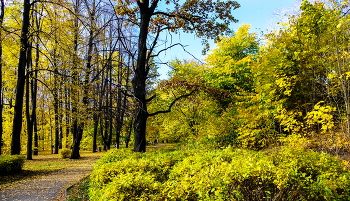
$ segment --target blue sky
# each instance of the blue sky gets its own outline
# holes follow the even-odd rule
[[[299,0],[237,0],[241,7],[233,11],[234,17],[239,20],[239,22],[231,25],[232,30],[237,30],[238,27],[243,24],[251,24],[251,32],[261,33],[261,31],[265,31],[268,29],[272,29],[275,24],[282,19],[286,13],[291,10],[295,10],[298,6]],[[196,39],[194,35],[189,35],[182,34],[173,36],[173,43],[181,42],[182,44],[186,45],[186,50],[199,59],[206,58],[201,53],[203,48],[200,39]],[[168,51],[168,52],[159,58],[164,62],[175,59],[193,59],[193,57],[184,51],[179,47]],[[164,65],[162,65],[159,70],[161,75],[160,79],[167,79],[166,72],[170,69]],[[211,48],[216,48],[213,44]]]

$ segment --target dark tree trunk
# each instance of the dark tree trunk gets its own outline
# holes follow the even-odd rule
[[[80,157],[80,143],[82,138],[82,134],[83,130],[82,127],[79,127],[82,125],[78,125],[78,123],[76,120],[73,124],[73,145],[72,152],[70,158],[71,159],[79,159]]]
[[[124,123],[124,118],[126,107],[127,100],[125,95],[124,97],[121,88],[118,88],[117,91],[117,104],[116,115],[117,113],[116,122],[116,148],[119,149],[120,147],[120,137],[122,129],[122,127]],[[120,53],[119,55],[119,60],[120,62],[118,68],[118,83],[121,83],[123,78],[123,74],[122,71],[123,71],[121,62],[123,59]],[[129,80],[129,70],[127,71],[125,84],[127,87]],[[119,49],[119,52],[121,52],[121,46]]]
[[[98,124],[99,121],[98,114],[94,114],[94,126],[93,141],[92,152],[97,152],[97,140]]]
[[[109,121],[107,117],[105,120],[105,124],[104,131],[105,129],[104,134],[105,132],[104,137],[104,146],[105,144],[104,149],[105,150],[109,150],[110,148],[110,144],[109,137],[110,139],[109,134]]]
[[[129,144],[130,140],[133,127],[133,120],[131,120],[130,123],[128,133],[125,140],[126,146],[127,149],[129,146]]]
[[[135,138],[134,151],[137,152],[146,152],[146,124],[148,116],[146,98],[146,81],[149,69],[148,65],[147,56],[147,40],[149,24],[154,9],[149,8],[149,2],[150,1],[146,0],[139,3],[140,13],[140,29],[138,41],[138,49],[137,62],[134,76],[132,82],[134,94],[136,101],[137,107],[135,116],[134,127],[134,140]]]
[[[35,150],[34,155],[38,155],[38,137],[37,120],[36,110],[37,104],[37,70],[34,75],[34,79],[32,81],[32,108],[32,116],[31,118],[32,128],[34,132],[34,144]],[[39,50],[40,49],[37,49],[37,53]],[[38,58],[37,59],[38,61]]]
[[[54,144],[54,150],[53,154],[58,154],[59,146],[59,119],[59,106],[58,93],[59,95],[58,88],[58,82],[57,75],[58,73],[57,64],[56,49],[54,49],[53,54],[53,65],[54,69],[53,78],[54,82],[53,93],[53,98],[54,116],[54,129],[55,133]]]
[[[33,118],[32,118],[33,111],[36,108],[32,107],[32,115],[30,112],[30,108],[31,108],[30,104],[30,100],[33,100],[33,93],[31,96],[31,92],[33,92],[33,90],[29,90],[33,87],[32,84],[33,77],[28,75],[28,76],[26,79],[26,109],[27,129],[27,146],[26,159],[28,160],[32,160],[32,156],[33,132]],[[32,52],[32,48],[30,48],[28,49],[27,62],[27,66],[29,72],[32,68],[32,58],[31,56]]]
[[[63,125],[62,127],[63,123],[63,117],[62,113],[59,113],[59,118],[58,116],[59,120],[58,118],[59,122],[59,138],[58,149],[62,149],[63,147]],[[61,108],[61,105],[60,106]]]
[[[33,77],[31,80],[31,91],[32,97],[31,95],[32,104],[31,127],[34,133],[34,144],[35,150],[34,155],[37,155],[38,153],[38,138],[37,119],[36,111],[37,103],[37,81],[38,73],[37,69],[39,69],[39,58],[40,54],[39,49],[39,41],[36,42],[35,65],[35,72],[33,73]],[[39,25],[37,21],[37,28],[39,28]],[[38,40],[38,35],[37,38]]]
[[[53,54],[53,60],[54,72],[53,77],[54,83],[53,94],[53,98],[54,116],[54,129],[55,133],[54,150],[53,154],[58,154],[59,146],[59,134],[60,136],[59,129],[59,102],[58,93],[59,95],[58,88],[58,80],[57,76],[58,72],[57,66],[56,49],[55,49]]]
[[[59,109],[58,106],[59,108],[58,97],[57,92],[53,92],[55,93],[54,96],[54,121],[55,119],[54,123],[55,123],[54,127],[55,133],[55,139],[54,154],[58,154],[59,146],[59,134],[60,136],[59,130],[60,132],[59,123],[59,116],[58,111],[59,113]]]
[[[125,111],[127,100],[126,96],[122,97],[121,89],[117,89],[119,90],[117,91],[121,93],[118,93],[117,109],[117,113],[118,115],[116,121],[116,148],[120,149],[120,137],[122,129],[124,122]],[[123,101],[120,100],[123,99]]]
[[[82,135],[84,124],[80,121],[78,109],[79,93],[77,90],[72,90],[73,94],[72,102],[73,126],[73,139],[72,152],[70,158],[71,159],[79,159],[80,157],[80,144],[82,137]],[[79,20],[77,16],[75,19],[75,30],[76,28],[74,35],[74,58],[73,65],[76,67],[73,69],[72,78],[73,84],[78,85],[80,84],[78,73],[78,46],[79,24]],[[76,0],[75,5],[75,14],[78,14],[80,5],[80,1]],[[84,91],[85,93],[85,88]]]
[[[108,137],[107,147],[109,151],[111,148],[113,132],[113,114],[112,110],[113,104],[112,87],[113,78],[112,77],[112,63],[110,63],[109,74],[109,84],[108,89],[109,89],[107,93],[109,93],[109,99],[106,100],[108,104],[107,104],[109,109],[108,110],[109,117],[108,118]]]
[[[113,134],[113,119],[112,114],[109,119],[109,138],[108,139],[109,149],[111,149],[112,140]]]
[[[103,141],[104,147],[107,143],[107,142],[106,138],[104,134],[104,125],[103,127],[104,123],[103,125],[103,120],[104,119],[100,118],[100,134]]]
[[[2,153],[2,149],[3,143],[2,139],[3,131],[3,120],[2,122],[3,116],[3,103],[2,78],[2,67],[3,61],[2,56],[3,52],[2,48],[3,32],[3,27],[4,13],[4,9],[5,5],[4,4],[4,0],[1,0],[0,3],[1,5],[0,12],[0,156]]]
[[[66,111],[65,115],[66,117],[66,132],[65,130],[66,134],[66,148],[68,148],[68,140],[71,128],[70,122],[71,118],[71,117],[69,113],[70,109],[69,99],[70,99],[69,96],[70,93],[68,88],[65,89],[66,109],[65,107]]]
[[[89,97],[89,91],[90,87],[89,86],[91,73],[92,63],[91,65],[92,59],[92,57],[94,33],[95,25],[94,27],[95,21],[95,14],[96,10],[95,5],[95,1],[92,1],[92,10],[90,10],[90,19],[91,25],[89,34],[88,53],[88,55],[86,65],[86,70],[84,79],[83,94],[83,106],[84,104],[86,110],[88,110]],[[84,120],[80,120],[76,119],[76,131],[73,133],[74,139],[72,154],[70,158],[72,159],[76,159],[80,158],[80,144],[82,139],[84,126]],[[78,13],[78,9],[79,5],[80,5],[79,0],[76,0],[76,13]],[[76,35],[75,34],[76,40],[75,38],[76,50],[75,48],[77,54],[77,40],[78,36]],[[76,19],[76,26],[78,29],[78,19]],[[74,79],[78,80],[78,76]]]
[[[32,150],[33,132],[33,123],[30,112],[30,87],[29,76],[26,80],[26,110],[27,128],[27,146],[26,159],[28,160],[32,160]]]
[[[22,27],[20,41],[20,46],[21,46],[20,50],[18,68],[17,74],[16,97],[14,109],[14,113],[12,133],[11,154],[14,155],[20,154],[21,148],[21,138],[22,122],[23,102],[24,94],[25,78],[25,74],[27,59],[27,52],[29,48],[29,43],[28,45],[29,37],[30,11],[31,3],[30,5],[30,0],[24,0],[23,13]]]

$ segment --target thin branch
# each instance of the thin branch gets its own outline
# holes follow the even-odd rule
[[[191,96],[193,93],[197,91],[197,89],[189,93],[178,97],[172,101],[170,105],[169,105],[167,110],[154,112],[155,113],[148,114],[148,116],[153,116],[163,113],[167,113],[171,112],[171,109],[176,102],[181,99],[184,98]]]
[[[147,99],[146,98],[146,102],[149,102],[153,100],[156,96],[157,95],[153,95],[153,96]]]

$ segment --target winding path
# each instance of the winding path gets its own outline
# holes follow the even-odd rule
[[[83,178],[89,175],[93,168],[93,163],[97,161],[101,154],[96,154],[94,155],[90,154],[85,157],[82,153],[82,158],[78,160],[59,159],[65,163],[67,163],[65,169],[56,170],[44,175],[32,177],[16,183],[0,190],[0,200],[13,201],[19,201],[26,200],[30,201],[53,200],[65,200],[64,192],[66,188],[78,182]],[[53,159],[58,161],[57,155],[53,155],[57,158]],[[45,160],[45,158],[41,158],[36,160]],[[36,159],[35,156],[33,161],[35,162]],[[47,159],[52,161],[52,158]],[[51,157],[53,156],[47,155]]]

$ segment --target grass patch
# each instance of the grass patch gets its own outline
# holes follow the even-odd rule
[[[69,201],[88,201],[89,199],[88,195],[89,181],[89,177],[86,177],[80,181],[69,188],[66,192],[66,200]]]

